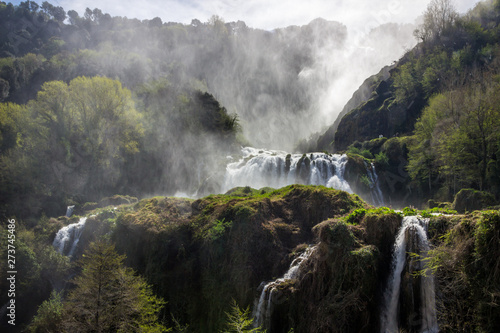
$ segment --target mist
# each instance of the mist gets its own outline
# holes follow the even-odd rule
[[[65,168],[67,147],[62,146],[47,152],[48,157],[57,150],[61,161],[51,161],[47,173],[54,173],[50,166],[59,163],[55,170],[66,170],[67,177],[45,177],[39,181],[49,188],[62,188],[59,201],[63,203],[66,197],[85,202],[116,193],[127,193],[138,196],[169,195],[181,192],[197,196],[220,191],[228,156],[237,153],[242,146],[297,152],[297,144],[312,137],[332,124],[348,100],[365,79],[396,61],[416,43],[413,33],[416,20],[427,4],[404,1],[368,5],[360,1],[314,2],[305,5],[293,1],[273,3],[264,9],[264,2],[172,2],[162,5],[148,1],[136,11],[135,4],[124,2],[111,8],[112,2],[59,2],[70,15],[65,21],[54,24],[37,9],[38,20],[14,20],[12,30],[24,33],[10,36],[2,52],[9,56],[23,57],[32,52],[41,56],[23,59],[30,67],[14,61],[8,65],[2,83],[6,89],[1,101],[25,104],[36,98],[43,82],[53,80],[68,82],[79,76],[104,76],[118,81],[132,93],[145,133],[138,144],[139,153],[125,156],[110,171],[113,177],[99,177],[108,181],[106,187],[83,184],[76,189],[58,184],[58,179],[77,178],[80,171],[72,167]]]
[[[126,71],[135,85],[141,77],[144,82],[163,76],[166,70],[157,66],[169,65],[168,75],[183,82],[194,78],[206,85],[206,89],[231,113],[237,114],[248,144],[258,147],[293,151],[301,140],[307,140],[332,124],[348,100],[366,78],[379,72],[382,67],[393,63],[416,44],[413,34],[418,18],[426,8],[428,1],[398,0],[374,3],[366,0],[346,1],[332,1],[314,0],[306,3],[294,0],[277,1],[272,3],[261,1],[146,1],[138,8],[132,1],[62,1],[58,3],[67,10],[72,9],[84,16],[86,8],[97,8],[111,16],[134,17],[131,21],[156,20],[163,24],[159,32],[152,35],[147,30],[129,23],[108,42],[99,44],[97,37],[92,41],[98,49],[112,48],[116,55],[97,65],[102,68],[96,74],[117,75],[122,79]],[[458,11],[464,12],[478,1],[455,1]],[[133,36],[126,36],[130,28],[134,29]]]

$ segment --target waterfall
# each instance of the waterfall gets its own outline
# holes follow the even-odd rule
[[[257,327],[261,326],[264,329],[270,330],[271,322],[271,317],[273,308],[273,304],[279,304],[280,300],[278,297],[278,291],[277,287],[282,283],[288,280],[297,279],[300,275],[300,264],[308,259],[316,248],[316,246],[312,246],[307,248],[303,253],[292,261],[288,270],[283,277],[265,284],[262,288],[262,291],[254,309],[253,313],[254,321],[254,326]]]
[[[258,189],[264,187],[280,188],[292,184],[321,185],[346,191],[352,193],[350,186],[344,178],[344,172],[347,161],[347,156],[343,155],[319,153],[301,154],[287,154],[287,152],[257,149],[245,146],[242,150],[243,157],[239,161],[227,164],[226,173],[222,188],[224,193],[232,188],[240,186],[249,186]]]
[[[413,216],[404,217],[394,244],[392,266],[387,289],[384,295],[384,307],[381,318],[381,333],[398,333],[402,327],[409,332],[416,332],[433,333],[438,332],[438,327],[435,303],[435,290],[434,279],[433,275],[415,276],[411,274],[424,268],[422,261],[408,256],[407,252],[417,253],[421,258],[425,258],[429,249],[429,245],[427,237],[427,228],[429,220]]]
[[[88,217],[81,217],[79,222],[71,224],[60,229],[57,233],[55,238],[53,242],[53,246],[57,249],[59,253],[69,256],[73,255],[82,234],[87,218]]]
[[[372,202],[374,205],[379,206],[385,206],[385,204],[382,192],[379,185],[378,176],[376,172],[375,166],[372,162],[369,166],[365,161],[367,168],[367,173],[370,179],[371,196]]]
[[[71,216],[73,213],[75,206],[76,205],[70,205],[72,206],[67,206],[66,217],[71,217]]]

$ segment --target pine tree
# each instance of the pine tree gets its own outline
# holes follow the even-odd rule
[[[69,295],[65,307],[66,311],[63,326],[66,331],[91,332],[164,332],[169,331],[158,322],[158,314],[164,302],[153,294],[151,288],[142,277],[135,275],[133,271],[123,265],[124,256],[119,255],[115,250],[114,246],[102,241],[91,243],[79,264],[83,272],[72,281],[76,286]]]

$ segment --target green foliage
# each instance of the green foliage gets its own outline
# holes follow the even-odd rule
[[[428,258],[425,264],[427,272],[433,272],[436,280],[438,290],[440,290],[440,297],[436,299],[438,307],[442,309],[440,313],[440,331],[451,332],[465,328],[469,331],[479,331],[490,332],[497,331],[500,327],[498,319],[498,308],[495,304],[498,299],[496,292],[500,277],[500,272],[498,263],[499,251],[500,220],[498,211],[488,211],[484,212],[478,212],[465,217],[440,217],[438,222],[441,226],[433,230],[438,234],[434,237],[436,246],[428,252]]]
[[[35,316],[29,327],[29,331],[33,333],[52,332],[62,332],[63,308],[62,294],[55,291],[53,291],[49,299],[43,302],[38,308],[37,314]]]
[[[403,216],[414,216],[418,215],[418,212],[415,208],[411,207],[405,207],[403,210]]]
[[[224,217],[221,220],[216,220],[210,228],[206,231],[205,238],[211,240],[209,241],[214,241],[220,238],[226,231],[226,230],[231,228],[234,222],[230,221],[225,221]]]
[[[367,149],[365,149],[360,152],[360,155],[367,159],[373,159],[373,154]]]
[[[378,216],[387,215],[398,214],[393,209],[386,207],[379,207],[372,209],[368,209],[366,213],[367,216]]]
[[[100,241],[90,244],[79,263],[82,273],[73,279],[74,287],[64,305],[65,311],[63,326],[66,330],[83,331],[109,331],[126,332],[130,331],[163,332],[169,331],[158,320],[158,314],[165,302],[154,295],[151,288],[142,277],[136,275],[131,269],[124,267],[123,262],[125,257],[117,254],[113,245]]]
[[[389,159],[387,156],[384,152],[380,152],[380,153],[375,155],[375,161],[381,166],[388,166],[389,164]]]
[[[363,184],[367,189],[371,188],[372,184],[372,183],[368,175],[364,174],[362,175],[361,175],[359,179],[362,185]]]
[[[366,209],[360,208],[362,209],[356,209],[351,213],[347,216],[346,221],[347,223],[354,224],[359,224],[365,215],[366,213]]]
[[[355,154],[359,155],[361,154],[360,149],[356,147],[353,145],[352,145],[348,147],[347,153],[350,154]]]
[[[427,211],[433,213],[452,214],[457,214],[457,211],[449,208],[443,208],[435,207]]]
[[[496,281],[500,281],[500,267],[498,264],[498,257],[491,254],[500,254],[500,216],[498,211],[487,211],[482,213],[481,218],[477,224],[475,236],[475,250],[479,264],[488,275],[488,279],[495,279]]]
[[[395,90],[395,103],[402,103],[410,101],[415,97],[420,85],[418,81],[415,76],[416,75],[411,63],[407,63],[399,67],[399,69],[395,75],[393,83]]]
[[[423,210],[419,212],[419,215],[424,218],[429,218],[433,216],[432,213],[426,210]]]
[[[429,188],[431,188],[433,174],[435,171],[433,163],[436,152],[431,147],[431,142],[434,137],[434,129],[438,121],[439,107],[447,102],[444,95],[438,95],[429,101],[429,106],[423,112],[422,116],[415,125],[415,138],[409,148],[409,158],[408,169],[410,176],[414,179],[422,180],[427,179],[429,184]]]
[[[12,191],[25,191],[40,201],[45,197],[72,195],[92,195],[99,194],[115,186],[119,178],[119,170],[127,157],[138,152],[138,145],[143,133],[139,115],[135,109],[129,90],[122,88],[120,82],[102,77],[85,78],[80,76],[67,84],[60,81],[52,81],[44,84],[36,99],[30,102],[26,108],[11,104],[1,104],[0,111],[9,116],[5,118],[5,138],[1,141],[11,150],[9,155],[2,155],[1,164],[3,169],[9,173],[8,181]],[[29,179],[32,185],[24,184],[23,179]],[[75,178],[81,179],[76,183],[67,180]],[[16,133],[16,143],[13,142],[13,134],[9,133]],[[16,208],[23,203],[13,202]],[[10,196],[13,201],[16,196]]]
[[[252,319],[250,308],[248,307],[245,309],[241,310],[234,299],[231,305],[231,311],[226,313],[227,318],[226,329],[222,330],[221,333],[255,333],[262,332],[261,327],[253,328],[253,317]]]
[[[490,163],[489,156],[498,149],[495,139],[497,132],[493,129],[498,128],[498,115],[499,110],[496,106],[495,97],[498,86],[486,76],[484,84],[473,84],[457,92],[450,92],[433,97],[415,126],[415,136],[414,143],[410,146],[408,170],[412,178],[427,183],[430,192],[437,176],[445,180],[444,185],[449,192],[455,194],[458,189],[468,186],[497,189],[498,179],[489,172],[488,163],[493,171],[497,167],[495,163]],[[485,181],[490,176],[491,182]]]

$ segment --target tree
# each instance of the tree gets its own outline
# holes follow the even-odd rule
[[[447,29],[452,26],[452,25],[458,17],[458,14],[451,0],[432,0],[424,13],[424,22],[419,28],[415,30],[414,34],[416,38],[424,42],[440,38],[445,31]]]
[[[262,332],[261,327],[253,328],[253,318],[251,318],[250,310],[249,308],[243,309],[245,310],[240,309],[236,302],[233,300],[231,307],[231,312],[226,313],[227,317],[226,329],[221,332],[224,333],[257,333]]]
[[[52,81],[44,84],[35,101],[29,103],[29,107],[39,125],[35,132],[41,150],[47,158],[49,167],[45,176],[51,186],[55,186],[64,192],[90,194],[112,188],[120,177],[120,168],[127,156],[138,152],[139,141],[143,134],[140,115],[135,109],[130,90],[122,88],[119,81],[101,77],[78,77],[67,84],[60,81]],[[81,181],[75,184],[74,177],[79,177]]]
[[[142,277],[138,276],[130,269],[123,265],[124,256],[119,255],[115,250],[115,246],[103,241],[98,241],[90,244],[79,263],[82,273],[72,280],[76,287],[71,291],[65,304],[65,314],[62,325],[66,331],[91,332],[165,332],[170,331],[158,322],[158,314],[165,302],[154,295],[150,287]]]
[[[455,88],[435,96],[429,100],[429,106],[425,108],[420,119],[416,123],[413,143],[410,147],[408,170],[412,178],[419,181],[428,181],[430,192],[435,179],[442,186],[442,199],[447,200],[461,188],[468,187],[497,192],[500,188],[499,165],[497,155],[500,151],[500,120],[499,95],[500,85],[490,73],[470,72],[466,82]]]
[[[422,115],[415,125],[415,133],[413,142],[409,147],[409,162],[407,168],[410,175],[414,180],[427,180],[429,191],[432,191],[432,179],[435,174],[434,162],[436,158],[433,148],[433,142],[435,138],[435,128],[440,115],[440,110],[437,106],[442,102],[444,96],[440,95],[435,97],[430,101],[429,106],[424,110]]]
[[[68,10],[68,15],[70,23],[70,24],[74,25],[78,25],[81,19],[79,16],[79,14],[74,10],[70,10],[69,12]]]
[[[53,17],[56,21],[61,22],[63,22],[66,18],[66,14],[63,8],[54,6],[45,0],[42,4],[41,9],[49,15]]]
[[[61,332],[62,328],[63,310],[62,294],[54,291],[53,291],[49,299],[43,302],[38,308],[37,313],[33,319],[29,327],[29,331],[33,333],[54,333]]]
[[[479,189],[484,190],[488,189],[491,184],[487,184],[486,180],[488,163],[492,156],[497,152],[500,126],[500,109],[498,105],[499,100],[498,95],[500,88],[491,78],[481,75],[476,83],[469,86],[465,93],[464,115],[461,129],[469,140],[468,148],[470,153],[475,157],[476,164],[474,168],[476,171],[476,181],[479,185]]]

